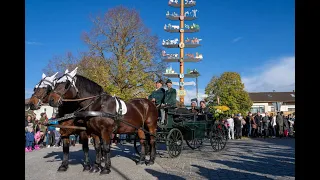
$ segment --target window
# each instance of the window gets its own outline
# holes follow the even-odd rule
[[[271,106],[271,112],[275,112],[275,107],[273,106]]]
[[[295,111],[295,108],[288,108],[288,111]]]
[[[293,97],[295,97],[295,94],[289,94]]]
[[[272,98],[271,97],[273,96],[269,94],[268,93],[268,97]]]
[[[265,113],[265,106],[254,106],[251,108],[251,112],[254,113],[260,112],[261,113]]]

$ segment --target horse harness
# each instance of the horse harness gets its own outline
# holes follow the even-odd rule
[[[43,79],[42,78],[38,84],[38,88],[40,86],[42,82],[46,82],[49,83],[49,84],[52,88],[54,85],[51,81],[47,80],[44,78]],[[45,92],[44,92],[39,96],[35,94],[31,95],[33,96],[39,99],[39,100],[43,98],[47,93],[48,95],[48,90]],[[35,92],[36,87],[34,90]]]
[[[125,124],[138,130],[142,130],[144,132],[153,136],[157,136],[156,135],[149,132],[142,127],[138,127],[131,124],[123,120],[122,109],[123,111],[122,105],[119,98],[115,96],[114,95],[115,100],[119,103],[119,108],[116,114],[112,114],[98,111],[81,111],[86,109],[96,101],[98,99],[96,99],[92,101],[86,106],[74,112],[69,114],[65,114],[63,117],[52,120],[50,121],[55,121],[62,122],[68,119],[70,119],[78,117],[106,117],[111,119],[115,121],[115,125],[113,128],[113,133],[115,133],[118,129],[120,125],[120,121],[121,122]],[[65,126],[53,124],[53,126],[59,127],[62,128],[66,128],[77,129],[86,130],[86,127],[69,126]],[[95,96],[80,99],[68,100],[66,99],[62,101],[80,101],[89,99],[97,97],[99,97],[106,94],[104,91],[102,94]],[[50,124],[46,125],[50,127]]]

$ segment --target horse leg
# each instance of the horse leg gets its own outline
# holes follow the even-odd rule
[[[62,172],[67,170],[68,169],[69,157],[69,145],[70,143],[69,136],[64,136],[63,138],[62,136],[63,148],[63,159],[62,163],[58,169],[58,171]]]
[[[97,171],[98,173],[101,167],[101,147],[100,138],[97,136],[93,136],[94,140],[94,145],[96,153],[96,159],[94,164],[90,170],[89,172],[91,173],[94,172],[96,173]]]
[[[156,132],[156,128],[148,125],[149,130],[150,134],[150,148],[151,146],[150,161],[145,165],[153,165],[156,157],[156,136],[155,138]]]
[[[83,132],[80,132],[80,139],[82,143],[82,147],[84,154],[84,163],[83,167],[84,165],[83,171],[89,171],[91,167],[90,164],[89,152],[88,137],[86,132],[85,131],[81,131]]]
[[[110,154],[111,149],[110,145],[111,143],[112,129],[110,128],[109,127],[108,131],[103,130],[102,135],[102,150],[104,158],[105,165],[101,170],[100,174],[108,174],[112,171],[110,169],[111,167],[111,152]]]
[[[145,146],[146,140],[145,142],[146,137],[144,132],[140,129],[138,131],[138,135],[140,139],[141,149],[140,158],[138,162],[137,161],[137,165],[140,165],[145,163],[145,159],[146,153],[145,149],[146,145]]]

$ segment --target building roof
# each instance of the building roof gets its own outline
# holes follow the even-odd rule
[[[249,94],[249,96],[253,102],[295,102],[295,92],[252,92],[247,94]]]

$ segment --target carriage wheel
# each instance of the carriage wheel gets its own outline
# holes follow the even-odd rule
[[[227,134],[227,130],[224,124],[218,123],[213,125],[211,134],[210,141],[212,147],[214,151],[220,151],[224,149],[226,145],[228,138]]]
[[[201,147],[203,143],[202,140],[203,139],[196,138],[192,140],[185,140],[187,145],[192,149],[195,150],[193,149],[197,149]]]
[[[181,154],[183,142],[183,137],[181,131],[178,129],[174,128],[170,130],[166,140],[166,144],[167,150],[169,154],[170,157],[173,158],[177,157]]]
[[[135,152],[139,155],[141,154],[141,150],[140,139],[138,135],[138,134],[135,135],[134,146]],[[146,155],[150,155],[151,148],[148,147],[150,147],[148,142],[147,144],[146,142]]]

